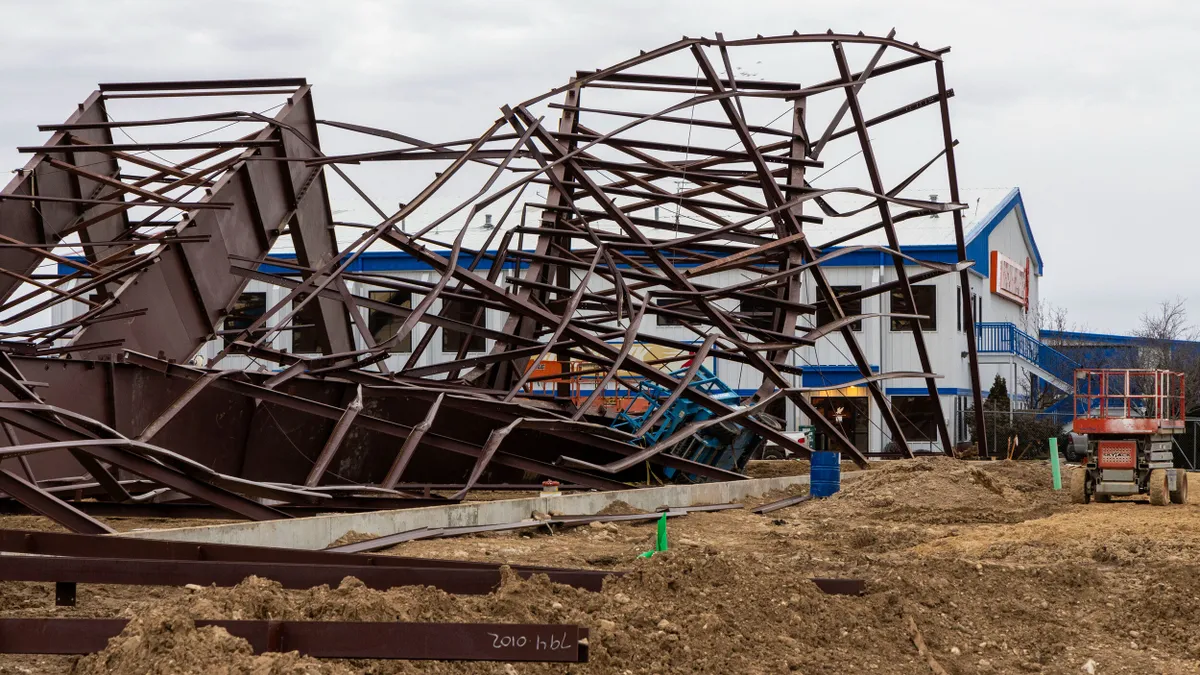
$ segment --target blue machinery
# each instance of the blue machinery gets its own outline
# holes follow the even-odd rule
[[[762,437],[735,423],[729,422],[708,427],[681,441],[665,452],[670,454],[727,470],[742,471],[750,458],[764,441]],[[671,391],[644,379],[638,384],[635,397],[616,416],[610,427],[634,434],[658,411],[671,395]],[[687,424],[704,421],[713,417],[712,412],[680,396],[662,415],[654,426],[635,439],[635,443],[649,447],[669,437]],[[733,407],[739,406],[741,397],[735,391],[705,367],[701,365],[689,386]],[[667,478],[675,478],[678,471],[664,467],[663,472]],[[638,400],[646,401],[645,411],[634,413],[627,412],[638,408]],[[770,424],[773,420],[768,415],[759,415],[760,422]],[[673,378],[683,377],[686,368],[670,373]],[[686,480],[695,480],[696,476],[680,475]]]

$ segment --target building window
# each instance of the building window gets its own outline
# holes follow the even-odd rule
[[[656,324],[659,326],[678,326],[683,325],[681,320],[672,315],[667,315],[659,313],[656,316]],[[682,302],[680,298],[655,298],[654,305],[658,307],[663,307]],[[687,306],[686,304],[678,307],[671,308],[675,311],[683,311]]]
[[[938,408],[940,404],[939,399],[926,396],[892,396],[891,401],[893,410],[898,420],[902,433],[907,440],[933,442],[937,437],[936,420]]]
[[[810,400],[821,416],[833,426],[839,429],[846,438],[851,441],[858,450],[864,453],[869,452],[870,412],[870,400],[865,396],[848,396],[840,393],[834,396],[815,396]],[[825,439],[818,443],[819,448],[844,452],[849,451],[836,442],[833,437],[822,432],[820,436]]]
[[[446,318],[469,324],[474,324],[476,306],[453,301],[443,301],[443,307],[441,315]],[[442,331],[442,352],[455,353],[459,352],[462,346],[465,333],[459,331],[444,329]],[[466,352],[480,352],[486,349],[485,338],[481,335],[476,334],[471,336]]]
[[[936,287],[931,285],[911,286],[916,305],[915,309],[910,306],[902,287],[891,291],[891,313],[896,314],[916,314],[929,317],[918,321],[922,331],[937,331],[936,302]],[[891,331],[913,331],[913,319],[891,317]]]
[[[374,340],[377,345],[393,338],[404,321],[403,317],[380,310],[368,309],[368,327]],[[369,299],[395,306],[412,309],[412,293],[408,291],[380,290],[373,290],[368,293]],[[412,351],[412,335],[411,330],[408,335],[391,346],[389,352],[394,353],[407,353]]]
[[[969,422],[967,412],[970,406],[968,397],[962,396],[956,396],[955,425],[956,436],[955,437],[957,442],[966,442],[970,441],[970,437],[968,429]]]
[[[223,339],[226,347],[230,346],[239,332],[248,328],[265,313],[266,292],[242,292],[224,320],[224,332]],[[256,331],[250,334],[250,340],[256,340],[263,335],[263,331]]]
[[[841,300],[842,296],[862,291],[862,286],[835,286],[831,288],[835,296],[839,298],[839,302],[846,316],[862,315],[862,299]],[[833,310],[828,304],[818,305],[816,317],[816,326],[820,326],[835,321]],[[851,331],[862,332],[862,321],[857,321],[850,325]],[[824,300],[824,294],[818,289],[817,294],[818,300]]]
[[[292,352],[299,354],[319,353],[320,349],[317,340],[317,326],[320,321],[320,313],[316,301],[303,306],[292,319],[293,326],[303,326],[291,329],[292,343]],[[292,302],[293,312],[309,294],[301,293]]]
[[[739,311],[741,315],[741,320],[751,326],[767,330],[773,330],[776,305],[770,302],[756,299],[743,297],[740,301]],[[750,295],[762,297],[777,298],[776,289],[758,289],[749,291]]]
[[[974,311],[973,314],[973,320],[977,323],[983,322],[982,313],[982,300],[976,293],[972,292],[971,297]]]
[[[963,295],[961,286],[956,288],[956,328],[959,332],[963,332]]]

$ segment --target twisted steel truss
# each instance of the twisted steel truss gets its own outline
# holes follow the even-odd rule
[[[715,424],[736,424],[802,456],[809,451],[780,431],[767,409],[792,405],[859,463],[867,459],[806,397],[792,353],[839,334],[866,387],[895,446],[913,455],[880,381],[919,377],[936,400],[936,376],[917,314],[848,314],[847,302],[897,292],[916,308],[912,283],[950,273],[970,287],[942,55],[888,36],[795,34],[739,40],[688,37],[607,68],[575,74],[565,86],[510,106],[478,137],[433,143],[389,130],[316,118],[309,85],[302,79],[102,84],[65,123],[40,127],[52,134],[0,195],[0,346],[6,456],[22,458],[24,477],[0,468],[0,488],[15,500],[80,532],[105,528],[37,477],[34,457],[59,476],[67,466],[114,510],[138,503],[208,504],[243,518],[283,518],[300,508],[373,508],[426,502],[405,490],[421,480],[452,484],[459,499],[487,476],[555,479],[574,487],[622,488],[642,465],[673,469],[707,480],[739,479],[741,474],[672,455],[669,448]],[[919,109],[937,113],[940,143],[902,181],[885,184],[874,134]],[[908,319],[921,366],[918,372],[873,372],[852,325],[878,315]],[[433,162],[436,177],[393,213],[348,176],[349,164]],[[932,263],[901,252],[905,220],[946,212],[952,217],[959,263]],[[890,258],[896,278],[848,295],[836,295],[823,264],[864,248]],[[665,405],[630,432],[612,429],[599,406],[606,391],[637,388],[643,381],[671,392]],[[786,50],[788,61],[826,67],[833,78],[811,84],[757,79],[734,68],[767,48]],[[692,385],[705,361],[725,362],[762,376],[756,394],[736,405]],[[933,93],[868,118],[862,104],[881,78],[932,79]],[[361,270],[354,261],[380,248],[401,251],[437,272],[430,282]],[[232,330],[224,321],[251,279],[286,289],[281,300]],[[334,223],[327,180],[345,184],[378,218],[373,224]],[[114,107],[147,100],[220,110],[152,119],[114,119]],[[652,444],[646,440],[671,402],[687,400],[709,414]],[[317,138],[320,127],[396,146],[364,153],[326,154]],[[829,147],[859,166],[858,181],[836,187],[814,187]],[[826,241],[811,241],[804,226],[856,216],[874,212],[874,222]],[[912,199],[899,193],[936,168],[945,172],[950,201]],[[353,293],[349,282],[412,292],[421,299],[407,308]],[[439,330],[463,336],[452,359],[421,364]],[[312,330],[321,353],[299,355],[279,346],[279,335]],[[973,330],[967,330],[978,440],[985,443]],[[25,327],[31,318],[69,301],[87,308],[68,320]],[[390,337],[376,340],[362,310],[387,313],[400,323]],[[695,335],[695,340],[670,339],[648,329],[647,317],[670,321]],[[270,373],[223,367],[234,354],[276,364]],[[226,346],[205,365],[184,365],[218,336]],[[423,326],[404,364],[388,366],[388,357]],[[572,396],[563,374],[590,378],[591,392]],[[954,447],[939,405],[934,420],[942,449]],[[233,109],[239,100],[281,99],[258,112]],[[489,208],[502,213],[480,242],[480,219]],[[861,71],[850,67],[849,49],[872,50]],[[636,345],[672,350],[675,356],[642,359]],[[846,243],[882,231],[886,247]],[[359,228],[356,240],[341,247],[334,233]],[[185,134],[198,123],[222,125],[195,138]],[[491,349],[471,355],[472,338],[486,339]],[[499,330],[487,326],[488,311],[503,318]],[[974,323],[970,301],[961,304],[967,326]],[[176,140],[136,142],[130,133]],[[295,259],[277,253],[286,241],[295,249]],[[47,264],[67,267],[67,274],[45,274]],[[731,270],[741,282],[715,281]],[[832,320],[811,325],[819,310]]]

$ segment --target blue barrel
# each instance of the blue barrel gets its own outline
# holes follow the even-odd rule
[[[816,451],[811,454],[810,469],[810,495],[815,498],[828,497],[840,490],[840,453],[831,451]]]

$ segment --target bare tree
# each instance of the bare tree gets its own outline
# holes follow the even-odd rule
[[[1142,313],[1139,319],[1139,326],[1132,331],[1135,336],[1156,341],[1194,341],[1200,331],[1188,321],[1185,297],[1177,297],[1173,300],[1165,300],[1159,303],[1156,308]]]
[[[1132,333],[1137,337],[1142,338],[1145,344],[1141,345],[1138,354],[1141,367],[1170,370],[1184,373],[1186,383],[1191,385],[1186,391],[1186,409],[1191,410],[1200,404],[1200,347],[1195,341],[1200,337],[1200,330],[1189,322],[1185,298],[1178,297],[1173,300],[1164,300],[1153,309],[1143,313],[1139,319],[1139,324]]]

